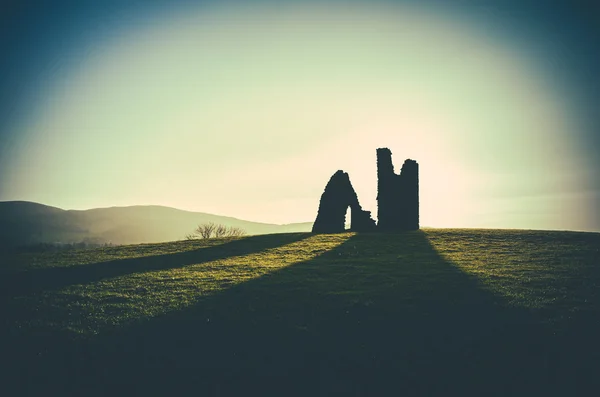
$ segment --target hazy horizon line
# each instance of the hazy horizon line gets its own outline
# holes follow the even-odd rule
[[[170,206],[162,204],[145,204],[119,205],[81,209],[71,208],[67,209],[56,206],[29,200],[0,200],[0,203],[19,202],[30,203],[58,209],[64,211],[87,211],[101,209],[123,208],[140,207],[159,207],[193,213],[197,213],[211,215],[243,221],[268,225],[284,226],[288,225],[308,223],[314,223],[314,221],[295,222],[283,223],[271,223],[267,222],[234,217],[232,216],[185,209]],[[474,227],[464,226],[460,227],[425,225],[419,229],[446,229],[450,230],[455,229],[482,230],[511,230],[534,231],[541,231],[562,232],[560,231],[583,233],[600,233],[600,230],[563,229],[555,228],[544,229],[530,228],[502,227],[494,227],[490,226],[478,227]]]

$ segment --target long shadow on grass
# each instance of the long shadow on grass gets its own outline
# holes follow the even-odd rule
[[[438,255],[422,232],[391,235],[368,234],[354,236],[342,245],[310,261],[299,263],[202,299],[193,307],[104,335],[90,343],[55,347],[60,353],[50,357],[47,366],[40,366],[50,385],[65,394],[106,395],[203,395],[207,396],[290,395],[320,396],[427,395],[574,395],[590,379],[581,374],[596,365],[588,354],[580,357],[580,362],[562,362],[570,342],[555,337],[549,329],[524,310],[508,307],[502,299],[481,288],[478,282]],[[558,343],[560,348],[547,349]]]
[[[45,268],[32,270],[6,275],[0,281],[0,298],[24,295],[43,290],[59,289],[71,285],[89,283],[105,279],[146,271],[171,269],[186,266],[192,264],[198,264],[220,259],[259,252],[270,248],[274,248],[310,237],[309,233],[291,233],[287,234],[279,234],[252,236],[217,245],[190,251],[177,253],[116,260],[83,265],[75,265],[67,267]]]

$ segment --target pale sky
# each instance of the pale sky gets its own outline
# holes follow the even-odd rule
[[[398,4],[360,3],[345,7],[294,2],[284,5],[186,7],[162,15],[131,20],[126,28],[115,23],[113,32],[55,58],[53,79],[38,87],[33,104],[11,126],[16,137],[4,153],[0,200],[27,200],[70,209],[146,204],[156,204],[270,223],[314,221],[321,193],[331,175],[338,169],[348,172],[363,207],[376,215],[376,147],[390,147],[397,172],[405,158],[416,159],[420,166],[421,225],[436,227],[485,227],[547,229],[600,230],[596,203],[600,202],[595,164],[582,137],[586,127],[570,86],[548,70],[545,49],[526,39],[515,41],[500,32],[427,8]]]

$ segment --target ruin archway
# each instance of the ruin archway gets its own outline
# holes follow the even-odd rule
[[[362,210],[355,192],[351,184],[348,174],[339,169],[329,180],[321,197],[317,217],[313,225],[312,231],[318,233],[336,233],[345,231],[346,214],[349,207],[351,219],[350,228],[353,231],[370,231],[374,230],[376,226],[375,222],[371,217],[370,212]]]

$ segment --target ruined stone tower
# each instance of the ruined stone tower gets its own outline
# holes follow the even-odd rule
[[[388,148],[377,148],[378,204],[378,229],[382,231],[391,231],[414,230],[419,229],[419,200],[418,163],[410,159],[405,160],[399,175],[394,173],[394,169],[392,161],[391,152]]]

